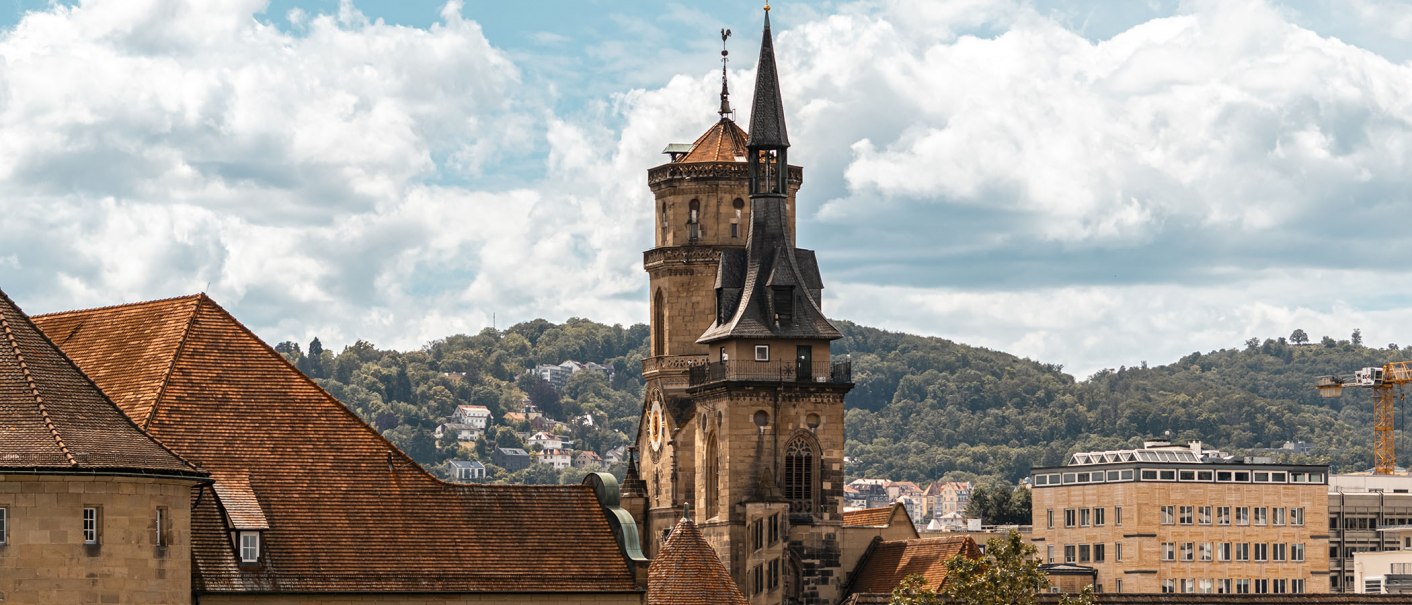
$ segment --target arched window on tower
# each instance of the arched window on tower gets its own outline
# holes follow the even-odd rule
[[[783,488],[785,499],[789,501],[791,512],[814,514],[817,506],[817,465],[818,459],[813,441],[808,435],[798,435],[790,441],[786,448],[784,457]]]
[[[709,519],[717,516],[719,504],[719,474],[720,466],[716,436],[714,432],[708,437],[705,458],[705,518]]]
[[[688,220],[687,223],[689,241],[694,242],[700,238],[700,204],[699,200],[694,199],[689,202]]]
[[[665,348],[666,314],[664,300],[664,296],[660,288],[656,293],[653,300],[652,333],[652,354],[656,356],[666,355]]]

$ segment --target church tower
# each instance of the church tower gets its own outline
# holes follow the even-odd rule
[[[829,343],[842,336],[821,311],[822,281],[813,251],[795,247],[795,195],[802,181],[802,170],[787,163],[789,145],[767,6],[748,136],[732,121],[723,75],[721,120],[690,146],[668,146],[671,162],[648,171],[657,206],[656,247],[644,254],[650,278],[652,357],[644,360],[646,399],[637,441],[642,460],[637,469],[647,498],[643,517],[645,550],[654,556],[664,533],[685,511],[693,520],[752,604],[831,603],[840,599],[844,574],[840,564],[843,486],[843,396],[852,387],[849,363],[830,359]]]

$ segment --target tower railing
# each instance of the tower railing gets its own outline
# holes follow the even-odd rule
[[[730,360],[697,364],[688,368],[688,385],[693,387],[725,381],[739,381],[828,384],[851,384],[851,359],[803,363],[790,360],[762,362],[749,360],[745,361]]]

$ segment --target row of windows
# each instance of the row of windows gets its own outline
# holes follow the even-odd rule
[[[1340,515],[1329,515],[1329,529],[1375,530],[1381,527],[1408,525],[1412,525],[1412,517],[1384,517],[1380,520],[1374,516],[1365,517],[1349,515],[1343,515],[1340,524]]]
[[[1166,505],[1160,507],[1160,523],[1164,525],[1178,524],[1183,525],[1212,525],[1214,511],[1214,525],[1233,525],[1278,526],[1304,526],[1304,507],[1292,507],[1287,509],[1279,507],[1182,506]]]
[[[781,534],[782,516],[779,512],[767,517],[754,520],[749,527],[749,533],[753,550],[759,550],[767,546],[771,546],[779,542]]]
[[[1305,561],[1305,545],[1301,543],[1203,543],[1184,542],[1180,544],[1172,542],[1163,542],[1161,546],[1161,561],[1194,561],[1245,562],[1249,561],[1262,562],[1282,562],[1286,561],[1301,562]]]
[[[101,544],[102,534],[102,508],[97,506],[88,506],[82,508],[81,519],[81,534],[84,545],[96,545]],[[155,511],[153,544],[160,547],[168,545],[168,516],[166,507],[158,507]],[[11,520],[8,508],[0,507],[0,545],[9,544],[9,532],[11,525]]]
[[[779,590],[781,569],[780,559],[776,558],[771,560],[766,563],[753,567],[751,572],[752,580],[752,595],[758,595]]]
[[[1079,527],[1103,527],[1106,523],[1106,508],[1102,507],[1094,508],[1064,509],[1064,527],[1068,528]],[[1122,507],[1114,507],[1114,523],[1117,527],[1122,525],[1123,517]],[[1047,527],[1051,529],[1054,527],[1054,509],[1046,509]]]
[[[1106,544],[1102,543],[1091,544],[1063,545],[1064,563],[1101,563],[1106,561],[1107,551]],[[1123,543],[1114,543],[1114,561],[1123,561]],[[1054,563],[1055,547],[1050,544],[1047,551],[1047,563]]]
[[[1143,481],[1167,481],[1237,483],[1324,484],[1325,474],[1318,472],[1215,470],[1182,469],[1163,469],[1143,468],[1135,475]],[[1034,485],[1038,486],[1133,481],[1135,477],[1134,469],[1120,469],[1038,474],[1034,476]]]
[[[1301,578],[1286,579],[1282,578],[1230,579],[1176,579],[1168,578],[1163,580],[1162,593],[1251,594],[1270,594],[1305,593],[1305,580]]]

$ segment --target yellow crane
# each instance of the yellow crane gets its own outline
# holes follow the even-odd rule
[[[1374,452],[1375,456],[1374,475],[1392,475],[1396,466],[1394,400],[1402,397],[1403,386],[1412,382],[1412,361],[1387,362],[1383,367],[1369,367],[1358,370],[1351,376],[1322,376],[1317,379],[1316,388],[1322,398],[1338,398],[1345,386],[1372,389],[1374,403]]]

